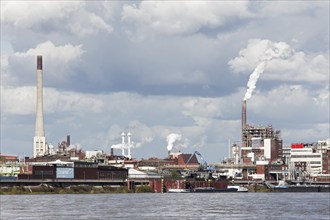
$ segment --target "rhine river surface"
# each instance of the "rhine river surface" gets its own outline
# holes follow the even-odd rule
[[[87,194],[19,195],[0,195],[0,220],[27,219],[40,219],[44,220],[51,219],[149,219],[154,219],[158,220],[165,219],[269,219],[306,219],[311,220],[330,219],[330,193],[206,193],[164,194],[143,193],[139,194]]]

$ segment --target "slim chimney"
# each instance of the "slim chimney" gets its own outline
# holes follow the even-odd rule
[[[244,131],[246,127],[246,100],[244,100],[242,104],[242,131]]]
[[[129,132],[127,133],[128,143],[128,158],[131,159],[131,133]]]
[[[70,140],[70,135],[67,135],[67,147],[69,147],[71,145]]]
[[[46,145],[44,125],[43,104],[43,82],[42,61],[42,56],[37,56],[37,90],[36,111],[36,124],[35,128],[34,145],[34,157],[41,156],[46,154]]]
[[[242,122],[242,147],[246,147],[245,133],[246,127],[246,100],[243,100],[242,107],[242,120],[241,118]]]
[[[123,132],[121,133],[122,141],[122,156],[126,155],[125,154],[125,138],[126,134]]]

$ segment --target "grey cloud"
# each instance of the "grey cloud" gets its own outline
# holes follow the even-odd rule
[[[96,33],[100,30],[107,32],[110,32],[114,29],[100,17],[94,13],[87,10],[85,2],[81,1],[42,1],[38,2],[32,1],[17,2],[13,1],[7,1],[1,4],[3,8],[2,24],[13,26],[17,28],[27,29],[31,29],[36,32],[44,32],[46,33],[59,31],[68,32],[79,36],[83,36]]]
[[[71,134],[74,143],[80,143],[84,150],[103,149],[109,152],[111,144],[116,144],[118,133],[133,124],[141,129],[133,132],[133,140],[139,142],[145,138],[145,143],[133,151],[134,157],[166,156],[166,136],[171,133],[181,133],[188,144],[185,152],[200,151],[207,161],[217,161],[228,153],[228,139],[235,141],[240,140],[240,127],[241,103],[250,71],[243,74],[232,74],[227,63],[238,55],[240,50],[246,47],[249,39],[267,39],[273,42],[286,42],[296,51],[304,53],[303,63],[295,72],[295,68],[277,68],[275,62],[270,71],[261,76],[255,94],[248,102],[248,122],[252,124],[272,124],[277,129],[281,129],[286,142],[301,140],[316,141],[329,134],[328,83],[324,69],[328,68],[329,34],[329,2],[321,2],[203,2],[201,7],[178,5],[167,2],[138,2],[88,1],[75,3],[56,15],[60,8],[47,9],[52,11],[42,20],[39,15],[26,19],[34,9],[11,7],[12,14],[1,13],[2,28],[1,37],[10,43],[14,51],[9,53],[8,68],[1,68],[2,100],[8,100],[1,107],[1,151],[14,154],[20,152],[32,153],[32,141],[35,121],[33,101],[34,92],[26,92],[23,88],[27,86],[32,89],[35,84],[35,58],[18,57],[16,53],[24,53],[46,42],[52,42],[55,50],[48,50],[49,54],[67,44],[77,53],[65,64],[65,55],[57,54],[55,58],[44,57],[44,74],[45,96],[55,95],[54,102],[45,101],[45,127],[48,141],[55,145],[67,134]],[[21,90],[27,99],[23,106],[15,103]],[[280,76],[284,78],[302,76],[309,76],[302,79],[280,81]],[[197,104],[189,106],[184,105],[191,100],[197,100]],[[164,8],[152,9],[153,4],[162,4]],[[313,72],[322,73],[313,78]],[[27,114],[18,114],[26,108]],[[226,8],[221,4],[232,4]]]

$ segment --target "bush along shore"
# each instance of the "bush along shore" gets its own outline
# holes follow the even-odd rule
[[[42,183],[38,185],[4,186],[0,187],[0,195],[23,194],[86,194],[109,193],[152,193],[155,191],[149,185],[145,185],[133,186],[129,190],[127,186],[113,186],[107,185],[99,186],[83,184],[75,185],[63,186],[57,185],[55,186],[50,184]],[[268,188],[263,184],[249,184],[247,187],[249,192],[274,192],[274,190]]]
[[[134,191],[128,190],[127,186],[114,187],[112,186],[101,186],[79,185],[75,185],[64,187],[56,187],[45,184],[41,184],[36,186],[22,186],[0,187],[0,195],[23,194],[86,194],[109,193],[126,193],[137,192],[135,193],[144,192],[153,192],[151,188],[147,186],[136,187]]]

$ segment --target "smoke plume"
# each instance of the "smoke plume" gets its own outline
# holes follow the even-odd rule
[[[249,80],[247,84],[248,89],[247,90],[245,94],[244,100],[250,99],[252,95],[252,94],[256,87],[256,83],[260,75],[264,70],[266,65],[266,61],[264,61],[258,64],[258,65],[252,73],[249,78]]]
[[[181,141],[182,137],[182,135],[180,134],[172,133],[168,135],[167,138],[168,145],[167,146],[167,150],[170,151],[171,151],[173,147],[176,142]]]
[[[258,59],[258,64],[250,76],[247,85],[248,88],[244,97],[244,100],[251,98],[252,94],[256,87],[256,84],[260,76],[264,71],[268,62],[273,59],[286,59],[290,58],[293,54],[294,50],[290,48],[290,47],[287,43],[281,42],[275,43],[268,40],[262,40],[260,43],[264,50],[264,52]]]

